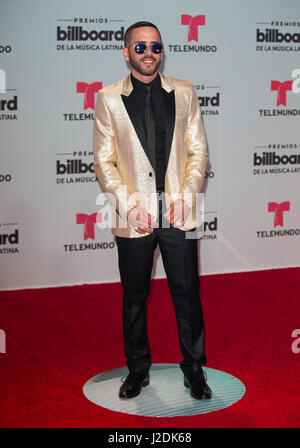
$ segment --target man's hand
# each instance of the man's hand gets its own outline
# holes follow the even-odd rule
[[[182,226],[183,226],[191,210],[190,208],[185,201],[181,199],[177,199],[176,201],[172,202],[171,202],[170,206],[164,215],[164,216],[170,223],[173,227]]]
[[[134,228],[136,232],[141,234],[148,233],[152,233],[154,228],[158,228],[158,223],[156,222],[155,221],[153,216],[145,211],[142,207],[138,206],[134,206],[129,212],[127,216],[128,221],[130,225]]]

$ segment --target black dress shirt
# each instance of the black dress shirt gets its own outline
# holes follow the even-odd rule
[[[133,86],[133,93],[136,104],[136,110],[141,116],[146,134],[145,117],[145,108],[146,92],[145,87],[151,85],[152,87],[152,102],[154,110],[155,120],[155,152],[156,156],[155,161],[155,165],[156,185],[157,191],[164,191],[165,176],[166,170],[166,140],[165,111],[165,104],[162,95],[163,96],[159,73],[150,83],[144,83],[136,79],[131,73],[131,79]]]

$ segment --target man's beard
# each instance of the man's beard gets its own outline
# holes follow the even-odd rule
[[[155,60],[154,58],[150,58],[145,56],[144,58],[139,61],[134,60],[129,53],[129,58],[130,64],[137,72],[145,76],[152,76],[158,69],[160,65],[161,61],[162,60],[159,60],[155,62]],[[151,59],[154,61],[154,65],[152,69],[149,72],[149,67],[147,70],[147,67],[143,68],[142,65],[142,63],[143,59]]]

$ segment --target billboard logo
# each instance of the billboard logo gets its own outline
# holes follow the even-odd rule
[[[296,33],[292,34],[288,32],[286,33],[282,33],[277,29],[266,29],[263,31],[257,28],[256,33],[256,42],[278,43],[292,43],[290,42],[299,43],[300,41],[300,34]]]
[[[124,29],[123,25],[119,30],[89,30],[91,31],[86,30],[81,26],[68,26],[66,30],[58,26],[57,29],[57,41],[87,41],[89,40],[94,42],[98,40],[103,41],[112,41],[113,39],[117,41],[124,41]]]
[[[300,92],[300,69],[297,69],[293,70],[291,75],[294,80],[289,80],[281,82],[277,80],[272,80],[270,90],[273,91],[277,91],[277,101],[276,106],[280,106],[281,105],[286,106],[286,101],[287,91],[291,91],[296,94]]]
[[[102,219],[102,217],[101,213],[94,213],[90,215],[82,213],[78,213],[76,216],[76,223],[79,224],[83,224],[84,226],[84,240],[90,238],[94,240],[95,238],[95,224],[97,223],[101,223]]]
[[[16,230],[12,233],[8,234],[0,234],[0,245],[17,244],[19,244],[19,233],[18,229],[14,229]]]
[[[12,230],[14,231],[9,231],[9,229],[7,233],[0,233],[0,254],[18,254],[19,252],[19,240],[20,242],[19,234],[19,230],[17,229]],[[8,228],[11,226],[19,225],[16,223],[0,223],[0,228]]]
[[[119,26],[120,22],[126,22],[118,14],[118,17],[110,19],[106,17],[75,17],[67,19],[65,18],[57,18],[57,22],[69,22],[69,26],[65,26],[60,23],[60,26],[56,26],[56,46],[58,51],[76,51],[74,52],[83,51],[106,51],[119,50],[123,49],[123,45],[125,32],[124,26]],[[117,29],[112,29],[111,26],[115,28],[114,22],[117,26]]]
[[[286,211],[290,211],[290,201],[287,201],[279,203],[273,202],[269,202],[268,205],[268,212],[273,212],[274,214],[274,219],[273,226],[275,227],[279,226],[283,227],[283,220],[284,212]]]
[[[0,112],[5,112],[0,114],[0,119],[3,120],[16,120],[18,116],[14,113],[8,113],[10,112],[17,111],[18,109],[18,99],[17,95],[14,95],[13,98],[5,97],[9,99],[1,99],[0,102]],[[5,94],[7,93],[6,84],[6,74],[4,70],[0,68],[0,94]],[[8,89],[8,91],[17,90],[15,89]]]
[[[181,25],[188,26],[188,42],[193,41],[198,42],[198,27],[200,26],[204,26],[205,24],[205,15],[198,15],[193,17],[189,15],[184,14],[182,15],[181,16]]]
[[[93,162],[89,163],[84,163],[81,159],[73,160],[68,159],[65,164],[63,163],[59,160],[56,161],[56,174],[58,175],[71,174],[83,174],[88,172],[93,173],[94,173],[94,171],[92,167],[93,166]],[[1,182],[1,178],[0,176],[0,180]]]
[[[101,88],[102,90],[102,82],[94,82],[90,84],[89,84],[85,82],[77,82],[76,88],[76,92],[79,93],[83,93],[84,95],[84,110],[90,108],[94,110],[95,108],[95,93],[97,93]]]

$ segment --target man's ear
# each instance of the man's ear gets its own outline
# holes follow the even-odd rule
[[[123,53],[123,54],[125,61],[129,62],[129,52],[128,48],[125,47],[122,49]]]

